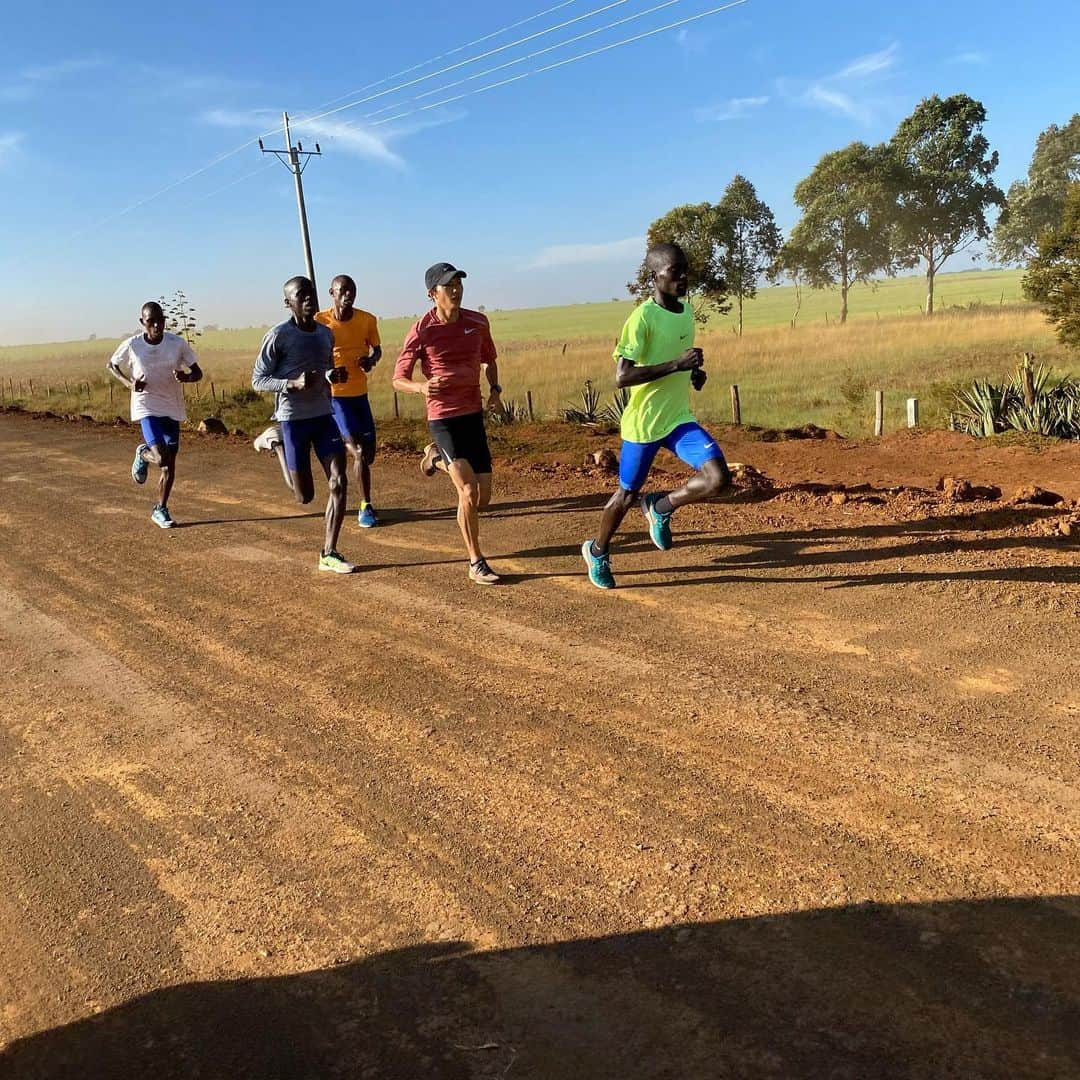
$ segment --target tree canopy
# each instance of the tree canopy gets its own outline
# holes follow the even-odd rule
[[[1080,183],[1074,183],[1067,189],[1062,220],[1059,226],[1043,233],[1038,242],[1037,252],[1030,262],[1022,284],[1025,294],[1042,306],[1049,320],[1055,327],[1059,338],[1063,343],[1080,347]]]
[[[896,167],[895,266],[914,266],[921,258],[926,266],[927,291],[926,314],[933,315],[935,277],[949,257],[977,242],[989,238],[991,230],[986,216],[988,209],[1005,205],[1005,195],[991,178],[998,165],[998,152],[991,152],[982,128],[986,118],[985,106],[967,95],[959,94],[943,99],[935,95],[923,100],[909,117],[902,121],[889,145]]]
[[[727,224],[715,205],[704,202],[675,207],[649,226],[646,237],[647,246],[666,242],[678,244],[687,256],[689,266],[690,296],[698,301],[694,308],[695,320],[705,322],[711,312],[726,314],[730,309],[725,281],[720,268],[721,254],[730,239]],[[651,275],[643,259],[639,266],[635,281],[628,283],[629,292],[641,301],[651,296],[653,285]]]
[[[891,268],[889,181],[893,173],[887,148],[856,142],[846,148],[824,155],[812,172],[795,187],[794,200],[803,212],[784,248],[778,268],[790,276],[796,268],[813,289],[838,284],[841,295],[841,322],[846,322],[848,311],[848,293],[852,283],[869,281],[875,274]]]
[[[730,292],[736,299],[738,315],[738,334],[743,334],[743,301],[756,295],[758,282],[774,265],[781,247],[782,239],[771,209],[758,197],[752,182],[737,174],[728,186],[716,209],[727,230],[727,242],[719,247],[719,270]]]
[[[994,255],[1000,262],[1018,262],[1026,260],[1037,252],[1039,236],[1061,225],[1069,185],[1080,181],[1080,112],[1063,126],[1052,124],[1039,135],[1029,168],[1027,180],[1018,180],[1009,186],[1007,208],[999,218],[994,234],[992,249]]]

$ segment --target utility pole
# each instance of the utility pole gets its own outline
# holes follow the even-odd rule
[[[286,150],[265,149],[261,137],[258,141],[261,152],[272,154],[287,167],[294,177],[301,234],[308,278],[316,285],[302,181],[301,176],[312,156],[321,156],[321,147],[316,142],[314,151],[304,151],[301,142],[294,147],[292,143],[288,113],[283,112],[283,124]]]

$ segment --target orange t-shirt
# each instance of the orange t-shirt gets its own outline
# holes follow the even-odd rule
[[[333,309],[317,312],[315,319],[330,329],[334,335],[333,367],[345,367],[349,374],[347,382],[331,384],[332,394],[336,397],[355,397],[367,394],[367,374],[361,366],[361,361],[369,356],[374,347],[381,344],[375,316],[367,311],[355,308],[349,321],[340,322],[334,316]]]

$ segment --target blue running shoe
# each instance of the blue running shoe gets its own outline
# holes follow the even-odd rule
[[[641,500],[641,509],[648,523],[650,537],[655,546],[662,551],[669,550],[673,544],[670,526],[672,513],[662,514],[655,510],[655,503],[661,498],[660,494],[653,493],[644,495]]]
[[[151,519],[155,524],[164,529],[174,528],[177,525],[167,508],[159,505],[154,508],[152,512]]]
[[[142,452],[147,449],[146,443],[140,443],[136,449],[134,459],[131,468],[131,475],[134,482],[141,485],[145,483],[148,473],[148,465],[142,456]]]
[[[358,513],[358,525],[363,528],[374,528],[378,523],[378,519],[372,506],[367,503]]]
[[[587,566],[589,579],[594,586],[603,589],[613,589],[616,585],[610,566],[610,558],[609,553],[597,556],[592,553],[592,540],[588,540],[583,543],[581,550],[582,556]]]

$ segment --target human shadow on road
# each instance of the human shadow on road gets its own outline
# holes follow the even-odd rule
[[[331,1078],[426,1080],[509,1077],[513,1080],[708,1080],[732,1077],[857,1078],[1048,1077],[1080,1076],[1080,896],[1047,896],[897,905],[867,904],[723,921],[480,953],[463,944],[425,944],[301,974],[166,987],[86,1019],[16,1041],[0,1054],[0,1076],[7,1080],[188,1080],[327,1080]]]
[[[490,507],[485,512],[485,517],[507,517],[536,515],[541,516],[545,514],[581,512],[599,509],[604,506],[610,497],[610,493],[592,493],[542,499],[507,502],[494,499]]]

